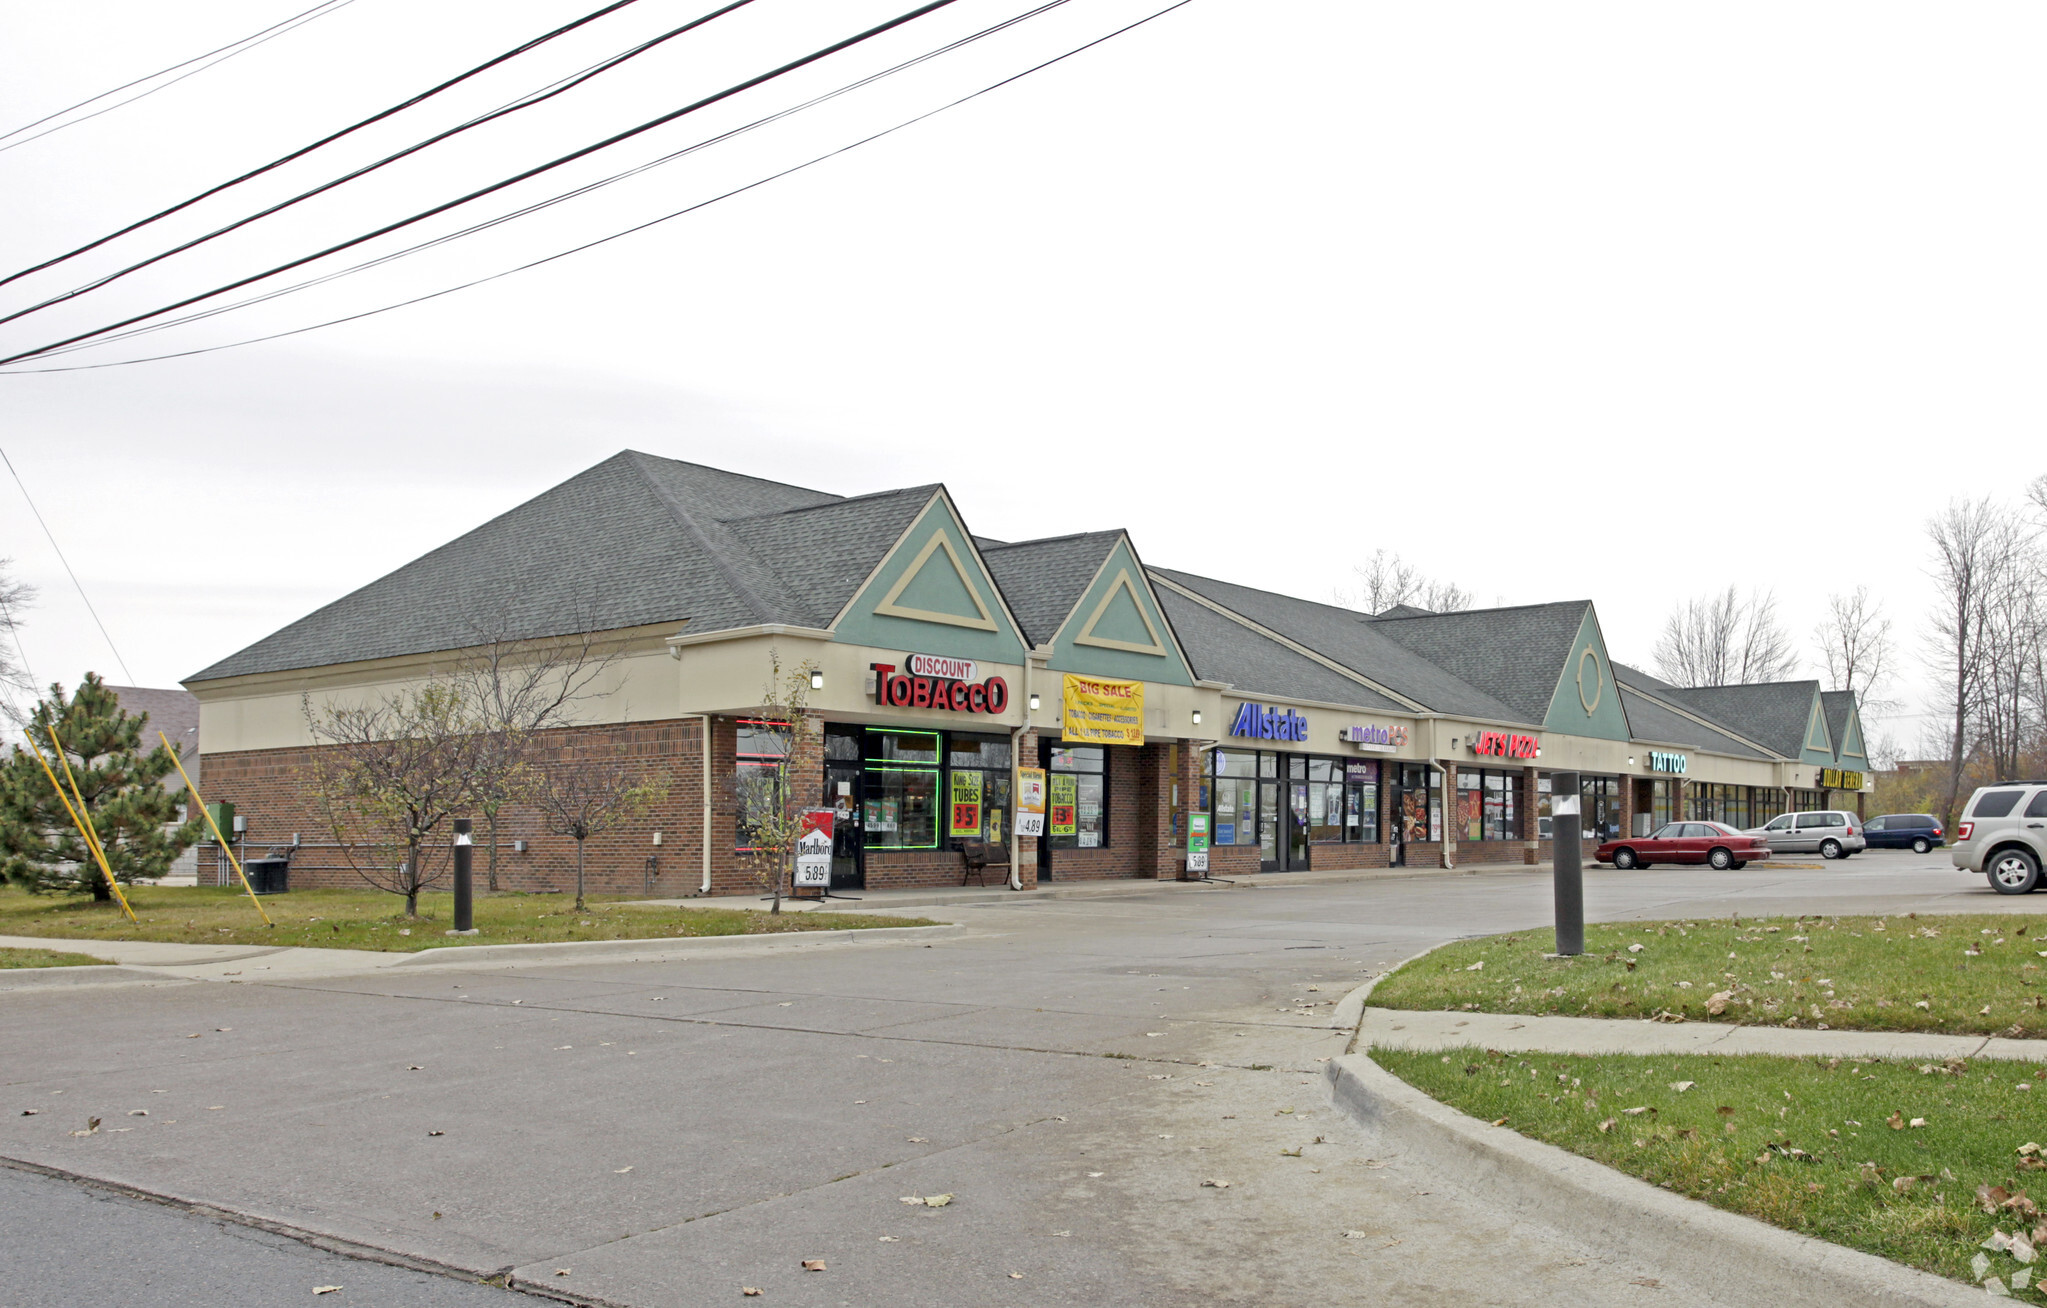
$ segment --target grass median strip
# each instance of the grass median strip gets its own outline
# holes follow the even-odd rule
[[[1783,1057],[1507,1054],[1467,1047],[1446,1053],[1373,1050],[1371,1057],[1406,1082],[1471,1116],[1509,1127],[1694,1199],[1974,1285],[1992,1277],[2020,1298],[2041,1299],[2033,1247],[2047,1243],[2047,1220],[2025,1188],[2047,1188],[2042,1099],[2047,1093],[2047,1067],[1997,1062],[1928,1064]]]
[[[370,890],[318,889],[267,897],[264,904],[277,926],[265,929],[240,888],[134,887],[127,891],[139,922],[130,924],[114,906],[84,899],[34,895],[12,888],[0,890],[0,934],[114,942],[131,941],[341,948],[404,952],[459,945],[700,937],[931,925],[930,919],[851,914],[771,913],[720,908],[672,908],[593,899],[578,913],[569,894],[479,895],[473,903],[476,936],[450,937],[452,895],[422,895],[419,919],[406,918],[401,898]]]
[[[2047,917],[2033,914],[1906,915],[1891,917],[1743,918],[1587,925],[1585,954],[1574,959],[1544,957],[1555,946],[1551,932],[1538,931],[1457,942],[1401,967],[1375,987],[1369,1003],[1379,1008],[1470,1010],[1522,1014],[1707,1021],[1816,1028],[2047,1038]]]
[[[103,964],[104,960],[76,953],[37,949],[13,948],[0,948],[0,970],[83,966]]]

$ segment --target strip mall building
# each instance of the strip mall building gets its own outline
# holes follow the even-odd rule
[[[766,757],[759,709],[772,657],[820,671],[802,767],[820,804],[837,809],[834,888],[957,884],[962,841],[991,840],[1015,849],[1022,882],[1184,876],[1191,818],[1207,816],[1213,874],[1540,861],[1546,857],[1553,769],[1579,772],[1586,834],[1637,833],[1676,817],[1756,825],[1789,808],[1861,808],[1867,767],[1854,697],[1805,682],[1681,689],[1611,661],[1593,604],[1584,600],[1439,614],[1401,608],[1374,615],[1148,565],[1122,530],[1008,544],[974,536],[942,485],[847,498],[627,451],[193,676],[208,799],[234,802],[254,844],[305,842],[295,885],[352,880],[339,858],[321,859],[322,824],[307,793],[313,749],[304,703],[357,702],[439,675],[470,656],[480,614],[520,639],[597,631],[623,652],[554,743],[621,757],[665,782],[667,798],[634,824],[590,841],[598,887],[668,895],[741,893],[754,885],[731,778]],[[502,879],[513,890],[562,886],[574,859],[570,841],[544,836],[536,814],[510,811],[500,821]],[[1014,839],[1016,768],[1046,769],[1046,834]]]

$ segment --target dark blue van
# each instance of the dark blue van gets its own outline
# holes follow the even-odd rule
[[[1908,848],[1921,853],[1945,844],[1944,831],[1936,818],[1926,814],[1890,814],[1869,819],[1865,825],[1864,832],[1868,848]]]

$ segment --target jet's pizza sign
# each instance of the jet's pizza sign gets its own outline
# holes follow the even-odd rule
[[[911,653],[902,666],[876,663],[869,666],[875,675],[874,693],[876,704],[887,707],[933,709],[964,713],[1001,714],[1006,710],[1009,693],[1005,679],[999,676],[977,679],[978,668],[971,660]]]
[[[1481,731],[1472,736],[1471,747],[1473,752],[1482,756],[1504,757],[1518,759],[1532,759],[1538,756],[1540,749],[1540,740],[1535,736],[1493,731]]]

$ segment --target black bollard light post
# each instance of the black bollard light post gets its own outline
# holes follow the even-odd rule
[[[1576,956],[1584,953],[1584,918],[1582,872],[1582,819],[1580,809],[1580,778],[1576,771],[1551,773],[1551,809],[1556,950],[1558,956]]]
[[[473,925],[473,857],[472,820],[458,817],[454,822],[453,872],[454,918],[453,928],[448,935],[473,935],[478,933]]]

